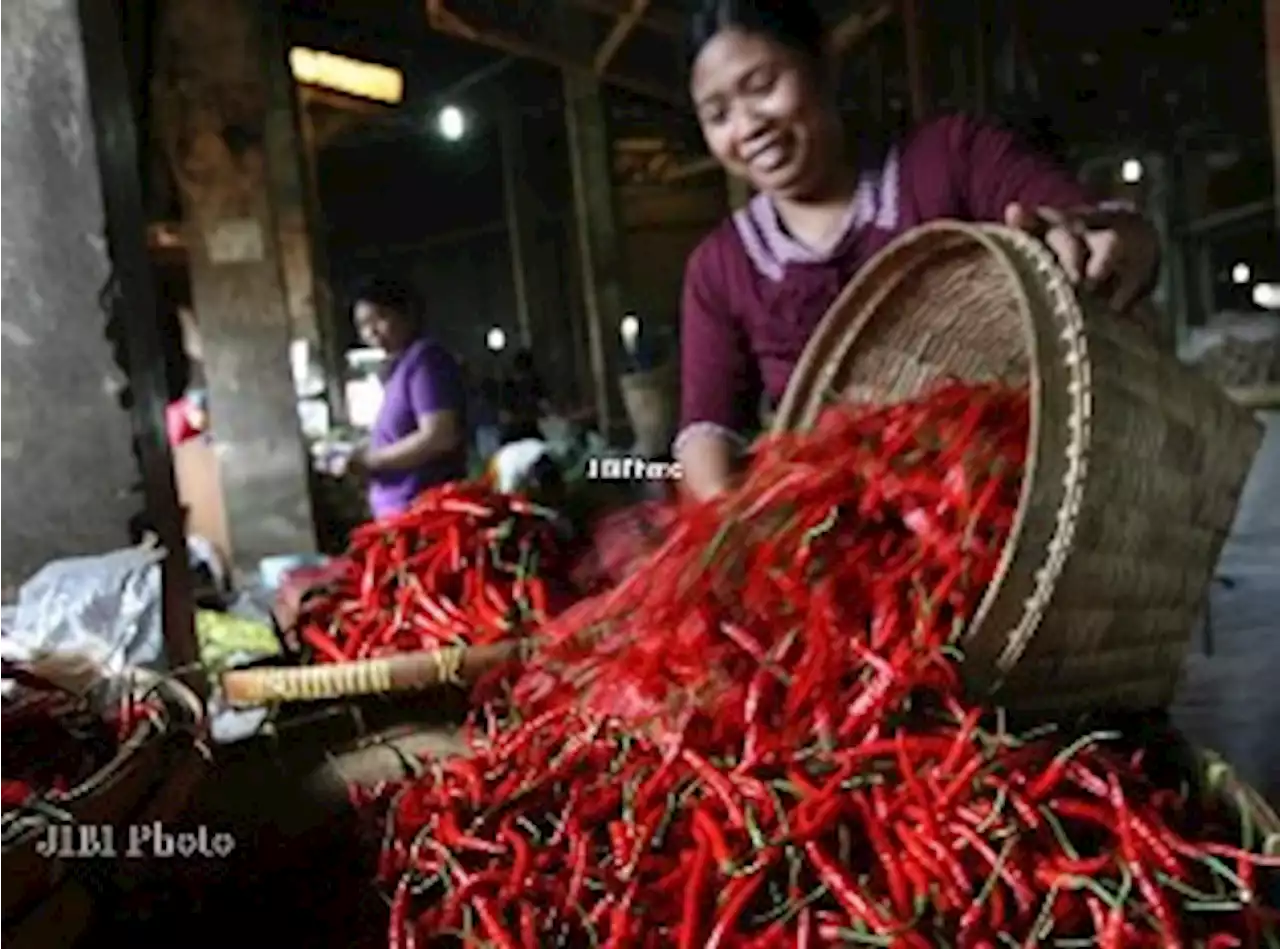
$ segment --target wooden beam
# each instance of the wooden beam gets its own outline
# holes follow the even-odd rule
[[[429,25],[438,32],[494,49],[509,55],[545,63],[566,72],[581,75],[595,75],[593,63],[579,61],[557,50],[490,30],[475,27],[444,7],[444,0],[425,0]],[[642,96],[678,106],[687,105],[686,98],[676,89],[643,79],[610,72],[597,76],[601,82],[630,91]]]
[[[529,202],[525,199],[524,160],[523,140],[519,115],[505,115],[500,123],[500,143],[505,219],[510,257],[514,301],[521,345],[526,348],[531,347],[533,339],[529,281],[530,250],[536,242],[536,231],[530,218]]]
[[[864,3],[851,12],[831,30],[830,41],[833,51],[839,54],[845,53],[864,39],[876,28],[890,19],[896,10],[893,2],[880,2],[869,8]]]
[[[1275,202],[1277,221],[1280,225],[1280,0],[1265,0],[1266,60],[1267,81],[1269,93],[1273,156],[1275,168]]]
[[[649,0],[632,0],[630,9],[618,18],[608,35],[596,53],[594,65],[596,76],[603,76],[611,62],[644,15],[649,5]]]
[[[684,18],[679,14],[672,11],[649,7],[644,15],[638,20],[637,25],[652,32],[672,38],[682,37],[685,27]],[[628,0],[569,0],[573,5],[581,9],[603,16],[618,18],[626,15],[629,5]]]

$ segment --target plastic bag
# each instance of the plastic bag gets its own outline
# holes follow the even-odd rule
[[[1280,382],[1280,316],[1269,314],[1220,313],[1213,316],[1205,326],[1192,329],[1179,348],[1179,354],[1183,361],[1195,366],[1221,385],[1229,387],[1247,387]]]
[[[93,662],[108,675],[119,674],[127,665],[165,668],[161,564],[166,552],[152,543],[99,556],[68,559],[49,563],[22,586],[10,626],[4,631],[3,652],[6,657],[23,662],[46,652],[75,653]]]

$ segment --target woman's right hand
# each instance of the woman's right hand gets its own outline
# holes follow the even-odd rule
[[[696,500],[707,500],[722,494],[731,489],[735,481],[739,466],[740,449],[736,442],[729,436],[713,430],[690,432],[680,440],[676,457],[681,466],[682,477],[681,482],[682,491],[688,496]]]

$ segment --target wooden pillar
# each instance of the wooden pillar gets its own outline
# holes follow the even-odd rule
[[[563,76],[566,126],[573,190],[577,244],[582,272],[588,346],[593,386],[594,403],[601,431],[607,435],[619,418],[615,368],[620,326],[625,306],[624,264],[611,170],[611,149],[604,98],[600,82],[589,74],[566,71]]]
[[[1277,224],[1280,225],[1280,0],[1265,0],[1266,59],[1267,81],[1269,93],[1273,156],[1275,172],[1275,200],[1277,219]]]
[[[138,135],[133,115],[121,21],[116,7],[88,0],[79,0],[80,30],[89,82],[105,219],[110,222],[108,243],[115,267],[111,318],[124,341],[124,353],[130,368],[130,397],[135,451],[141,468],[147,520],[167,552],[161,566],[163,635],[169,668],[185,670],[179,675],[202,696],[206,691],[194,627],[194,604],[183,515],[177,494],[165,420],[169,392],[151,261],[146,236],[147,224],[143,190],[138,171]]]
[[[292,319],[285,279],[277,189],[290,172],[277,168],[281,161],[295,168],[299,159],[286,89],[272,78],[272,58],[284,59],[284,49],[269,39],[277,35],[264,18],[275,14],[275,6],[251,0],[163,0],[154,86],[156,113],[182,195],[194,304],[201,327],[209,386],[212,436],[216,444],[234,564],[247,573],[265,556],[314,550],[315,541],[308,487],[308,459],[301,435],[289,359]]]
[[[1192,268],[1194,251],[1189,237],[1181,233],[1187,221],[1186,208],[1185,154],[1175,151],[1165,155],[1142,155],[1141,159],[1146,169],[1149,199],[1145,211],[1157,230],[1164,253],[1164,262],[1152,298],[1158,312],[1168,324],[1162,328],[1175,345],[1183,339],[1192,321],[1192,297],[1198,282]]]
[[[985,0],[974,0],[972,23],[973,89],[972,108],[977,116],[986,116],[990,110],[990,75],[988,32],[989,13]]]
[[[317,226],[321,217],[315,166],[315,152],[310,143],[297,88],[286,59],[286,42],[275,5],[266,3],[262,13],[266,76],[269,98],[268,127],[265,139],[271,200],[275,215],[292,338],[307,341],[319,356],[325,372],[332,421],[345,421],[344,358],[336,344],[336,327],[328,279],[325,241]]]
[[[500,133],[505,217],[511,266],[512,284],[517,326],[523,347],[531,347],[533,338],[533,325],[531,305],[531,280],[530,265],[537,251],[536,229],[531,203],[528,199],[526,177],[522,174],[524,161],[521,116],[517,113],[511,113],[501,118]]]
[[[923,22],[922,0],[901,0],[901,11],[905,45],[908,84],[912,119],[916,122],[922,121],[931,110],[925,26]]]
[[[327,241],[319,222],[323,219],[319,187],[319,156],[321,140],[305,105],[295,97],[297,104],[297,124],[301,138],[303,157],[303,195],[309,242],[314,318],[318,346],[324,371],[331,424],[342,425],[348,418],[345,387],[346,363],[339,325],[347,316],[339,310],[340,304],[333,293],[329,275]]]

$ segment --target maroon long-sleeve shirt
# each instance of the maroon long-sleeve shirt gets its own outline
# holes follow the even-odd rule
[[[843,234],[828,253],[818,253],[788,235],[768,197],[759,194],[717,228],[695,249],[687,264],[682,305],[682,435],[709,428],[736,434],[753,429],[762,393],[779,400],[812,332],[843,286],[864,263],[903,231],[933,220],[1001,221],[1009,203],[1066,209],[1092,203],[1093,197],[1068,171],[1025,146],[1012,132],[965,116],[949,116],[921,125],[900,141],[866,156]]]

